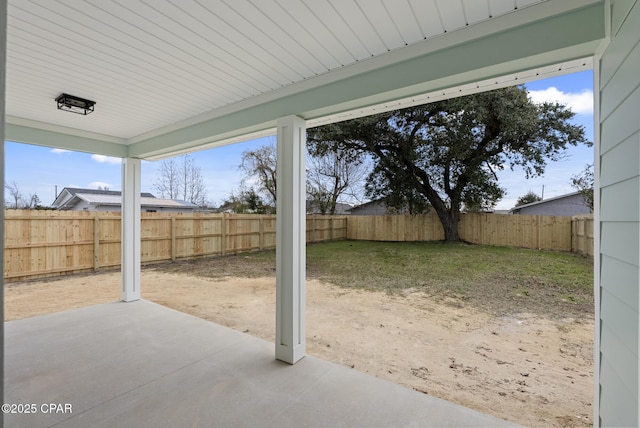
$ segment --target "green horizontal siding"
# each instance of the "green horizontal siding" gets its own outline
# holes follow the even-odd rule
[[[638,2],[615,0],[611,2],[612,39],[600,62],[600,232],[600,308],[599,414],[601,426],[637,426],[640,421],[638,408],[640,375],[639,337],[640,333],[640,303],[639,299],[640,275],[640,75],[640,6]]]
[[[600,171],[601,169],[601,176],[600,187],[604,188],[611,185],[640,175],[640,143],[640,132],[636,132],[626,139],[601,156]]]
[[[621,221],[628,222],[636,222],[640,221],[640,177],[636,176],[635,177],[619,182],[601,189],[601,221],[608,222],[617,222]]]

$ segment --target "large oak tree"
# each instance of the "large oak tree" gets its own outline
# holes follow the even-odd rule
[[[369,178],[368,189],[370,198],[383,196],[392,203],[428,203],[438,215],[443,227],[446,241],[459,241],[458,226],[461,208],[476,209],[493,207],[506,191],[498,183],[496,171],[520,166],[527,178],[542,175],[548,162],[562,159],[568,145],[587,144],[582,126],[571,123],[574,114],[563,105],[555,103],[532,103],[524,87],[518,86],[471,95],[329,125],[308,130],[308,140],[316,145],[316,151],[352,151],[371,154],[375,161],[374,170]]]

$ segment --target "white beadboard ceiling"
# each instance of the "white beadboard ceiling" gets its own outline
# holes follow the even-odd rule
[[[335,73],[353,69],[361,64],[454,35],[462,29],[541,6],[567,0],[78,0],[8,0],[6,113],[9,122],[35,128],[98,136],[106,141],[127,145],[199,122],[204,118],[252,104],[252,100],[274,99],[294,93],[297,87],[309,88],[322,85]],[[62,92],[96,101],[95,112],[86,117],[57,110],[54,100]],[[520,76],[520,81],[546,75],[592,67],[589,59],[573,59],[559,64],[546,64]],[[314,118],[310,123],[321,124],[367,113],[371,107]],[[421,102],[437,93],[398,101],[399,105]],[[491,84],[478,82],[463,91],[473,91]],[[441,93],[454,94],[463,89],[455,87]],[[517,83],[515,74],[501,80]]]

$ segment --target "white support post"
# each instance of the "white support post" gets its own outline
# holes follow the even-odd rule
[[[4,175],[5,171],[5,107],[6,91],[5,87],[6,73],[6,52],[7,30],[7,0],[0,0],[0,102],[0,188],[4,189],[5,181]],[[0,329],[0,379],[4,379],[4,325]],[[0,319],[4,321],[4,275],[0,275]],[[4,243],[4,222],[5,214],[4,209],[0,209],[0,242]],[[0,402],[4,403],[4,380],[0,386]],[[4,251],[0,251],[0,266],[4,266]],[[4,208],[4,190],[0,196],[0,204]],[[3,426],[3,415],[0,415],[0,426]]]
[[[122,287],[121,300],[125,302],[140,300],[141,235],[140,228],[140,219],[141,205],[140,197],[141,163],[140,159],[125,158],[122,164],[122,204],[121,225],[122,247],[121,256]]]
[[[277,202],[276,290],[276,358],[293,365],[305,356],[306,348],[305,314],[306,241],[306,121],[296,116],[288,116],[278,120],[277,127]]]

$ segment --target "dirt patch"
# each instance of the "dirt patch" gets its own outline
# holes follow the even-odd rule
[[[307,282],[307,348],[309,354],[517,423],[529,426],[592,426],[594,316],[586,314],[579,318],[556,319],[525,313],[514,316],[500,316],[482,311],[454,298],[434,299],[419,291],[397,294],[340,288],[317,280]],[[272,341],[275,335],[275,281],[274,277],[209,279],[145,269],[142,274],[142,298]],[[115,272],[46,281],[10,284],[5,289],[5,320],[13,320],[116,300],[120,297],[120,274]]]

